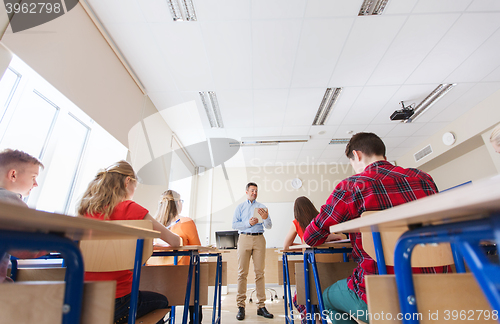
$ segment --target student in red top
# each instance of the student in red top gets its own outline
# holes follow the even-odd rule
[[[90,184],[85,192],[78,208],[78,215],[103,220],[129,220],[146,219],[152,221],[154,230],[161,232],[161,238],[172,246],[180,246],[181,238],[171,232],[158,222],[149,214],[147,209],[132,201],[137,185],[137,177],[131,165],[125,161],[120,161],[103,171],[99,172]],[[127,323],[132,283],[132,272],[128,270],[112,272],[85,272],[85,281],[104,281],[113,280],[117,281],[114,319],[115,323]],[[137,318],[157,309],[168,307],[168,301],[166,297],[158,293],[143,291],[139,291]],[[163,323],[162,319],[157,323]]]
[[[312,202],[306,196],[301,196],[295,200],[294,207],[294,219],[287,235],[285,238],[283,249],[286,250],[292,245],[297,235],[298,235],[302,243],[304,243],[303,236],[305,229],[309,224],[319,213]],[[300,317],[303,324],[307,323],[306,312],[305,305],[298,305],[297,298],[297,292],[295,292],[293,298],[293,303],[294,305],[300,313]],[[342,235],[332,233],[327,239],[326,241],[333,241],[342,239]]]
[[[406,169],[395,166],[386,161],[384,143],[378,136],[372,133],[358,133],[353,136],[347,145],[345,152],[356,174],[340,182],[321,209],[319,214],[304,231],[304,241],[309,245],[314,246],[322,244],[330,234],[329,227],[336,224],[360,217],[363,212],[382,210],[437,193],[438,190],[431,176],[417,169]],[[361,233],[350,233],[350,240],[353,248],[352,255],[354,261],[358,263],[351,276],[337,282],[323,291],[323,299],[326,308],[330,311],[329,315],[332,323],[357,323],[349,318],[349,313],[356,315],[357,313],[367,315],[366,293],[364,276],[378,273],[376,262],[366,254],[361,243]],[[435,268],[414,268],[414,272],[428,273],[445,272],[451,271],[449,267],[437,267]],[[362,316],[360,320],[368,323],[368,317]],[[388,267],[388,273],[392,272],[392,267]]]

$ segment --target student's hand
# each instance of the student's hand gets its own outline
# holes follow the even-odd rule
[[[330,233],[326,240],[327,241],[325,242],[336,241],[343,239],[343,235],[341,234]]]
[[[254,217],[252,217],[251,219],[250,217],[249,224],[252,226],[258,223],[258,219]]]
[[[262,218],[262,219],[266,219],[268,218],[268,214],[267,210],[263,209],[264,208],[260,208],[259,207],[258,212]]]

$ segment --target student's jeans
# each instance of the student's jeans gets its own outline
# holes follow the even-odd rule
[[[324,308],[329,312],[330,321],[334,324],[354,324],[358,323],[354,319],[350,319],[350,313],[364,322],[368,323],[367,304],[352,290],[347,287],[347,279],[343,279],[338,281],[334,284],[324,290],[323,295]],[[362,316],[355,316],[360,315]]]
[[[145,315],[154,310],[159,309],[168,308],[168,302],[167,298],[163,295],[158,293],[146,291],[139,291],[138,302],[137,314],[136,318],[139,318]],[[130,301],[131,293],[120,298],[115,298],[115,308],[114,323],[119,324],[128,323]],[[156,323],[158,324],[162,324],[164,320],[161,320]]]

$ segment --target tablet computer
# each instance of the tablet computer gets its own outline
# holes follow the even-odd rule
[[[260,208],[255,208],[254,211],[253,217],[257,218],[258,219],[258,223],[263,223],[263,220],[261,216],[258,211],[259,209]],[[261,208],[263,209],[267,211],[267,208]]]

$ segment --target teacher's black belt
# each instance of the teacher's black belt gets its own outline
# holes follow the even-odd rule
[[[255,236],[261,235],[264,233],[242,233],[240,234]]]

